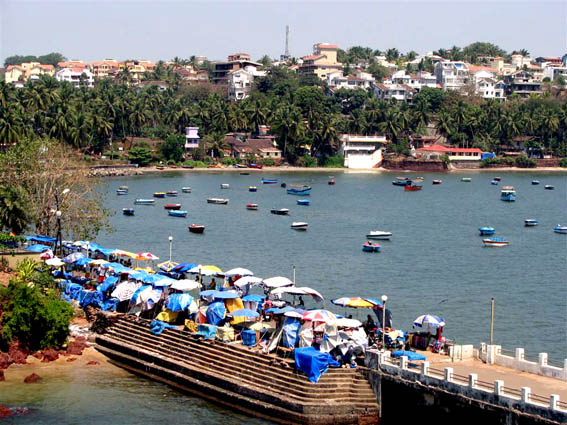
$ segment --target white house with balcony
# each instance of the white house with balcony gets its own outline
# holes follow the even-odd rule
[[[79,67],[73,67],[69,68],[65,68],[61,69],[55,73],[55,77],[57,81],[66,81],[72,84],[76,88],[80,87],[82,81],[85,86],[89,87],[93,87],[94,83],[94,74],[87,69]]]
[[[185,134],[186,139],[184,147],[186,151],[198,148],[199,146],[200,137],[198,133],[199,127],[187,127],[185,128],[186,136]]]
[[[327,75],[327,82],[328,86],[334,89],[339,89],[343,88],[348,89],[355,89],[359,88],[363,89],[367,89],[371,88],[371,85],[374,80],[373,78],[371,79],[363,78],[356,76],[344,76],[342,72],[332,72]]]
[[[423,71],[419,72],[415,74],[407,74],[405,70],[400,70],[395,73],[391,76],[390,81],[395,84],[399,84],[406,85],[412,88],[415,92],[419,92],[424,87],[437,88],[437,83],[436,78],[433,74]]]
[[[415,90],[409,86],[404,84],[392,84],[378,84],[374,85],[374,93],[376,97],[382,100],[388,100],[395,99],[401,101],[408,101],[412,100]]]
[[[443,90],[458,90],[460,89],[469,82],[469,68],[466,63],[458,61],[441,61],[437,62],[434,69],[437,81],[437,84],[440,84]]]
[[[359,169],[366,169],[379,167],[383,159],[383,152],[386,144],[389,143],[385,136],[367,136],[343,134],[340,140],[339,154],[344,156],[344,166],[348,168]]]
[[[226,76],[226,80],[228,91],[228,99],[237,101],[245,99],[249,95],[254,79],[266,75],[266,71],[259,71],[255,66],[249,65],[243,68],[230,71]]]

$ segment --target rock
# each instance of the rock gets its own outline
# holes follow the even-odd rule
[[[10,357],[12,362],[18,364],[27,364],[26,359],[29,354],[29,349],[20,345],[19,342],[13,342],[9,347],[8,353]]]
[[[79,337],[72,341],[70,342],[67,347],[66,351],[66,355],[81,355],[83,351],[87,346],[86,339],[83,337]]]
[[[71,358],[67,359],[67,362],[72,362],[78,359],[74,357],[75,358]]]
[[[89,361],[87,364],[87,366],[94,366],[99,365],[101,364],[97,361]]]
[[[4,372],[3,370],[0,370],[0,382],[1,382],[5,381],[5,377]]]
[[[0,405],[0,418],[4,418],[12,416],[13,412],[8,408],[2,405]]]
[[[0,352],[0,370],[6,369],[13,363],[11,358],[9,354],[8,353]]]
[[[35,373],[32,373],[32,374],[28,376],[24,379],[24,383],[34,383],[42,379],[40,376]]]
[[[45,349],[43,352],[43,357],[42,362],[48,362],[57,360],[59,357],[59,353],[57,350],[51,349]]]
[[[43,353],[42,353],[39,351],[36,352],[30,355],[33,357],[40,360],[43,358]]]

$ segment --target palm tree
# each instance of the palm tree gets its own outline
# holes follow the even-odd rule
[[[248,104],[245,110],[250,128],[253,132],[257,134],[259,130],[259,126],[266,123],[267,112],[264,107],[262,103],[259,99],[255,99]]]

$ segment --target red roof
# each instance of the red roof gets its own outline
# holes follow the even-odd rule
[[[338,45],[333,45],[321,43],[320,43],[316,45],[319,49],[338,49]]]
[[[495,72],[498,70],[496,69],[484,66],[469,65],[469,71],[474,73],[475,72],[480,71]]]
[[[324,57],[324,55],[311,55],[301,58],[304,60],[313,60],[318,59]]]
[[[425,146],[421,148],[417,149],[418,151],[437,152],[443,152],[464,153],[482,153],[482,150],[477,148],[461,148],[447,147],[442,145],[434,144],[436,145]]]

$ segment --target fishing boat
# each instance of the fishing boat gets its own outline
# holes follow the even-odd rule
[[[335,181],[336,180],[332,179],[328,181],[328,185],[335,185]]]
[[[163,170],[166,168],[163,166],[157,166],[156,169],[159,170]]]
[[[165,192],[154,192],[153,196],[156,198],[165,198],[166,194]]]
[[[298,205],[307,206],[311,205],[310,204],[310,200],[306,199],[298,199],[297,202]]]
[[[392,237],[392,232],[376,230],[372,230],[374,231],[369,231],[367,235],[366,236],[367,239],[382,240],[388,240]]]
[[[555,186],[551,185],[545,185],[544,188],[546,190],[555,190]]]
[[[223,189],[229,189],[230,185],[227,183],[222,183],[221,185],[220,183],[220,188]]]
[[[308,224],[309,223],[303,222],[292,222],[291,227],[291,229],[296,230],[304,231],[307,230]]]
[[[141,199],[136,199],[134,202],[134,204],[145,205],[153,205],[155,204],[155,200],[153,199],[143,199],[139,198]]]
[[[485,247],[501,247],[508,246],[510,242],[502,238],[486,238],[488,239],[483,239],[483,243]]]
[[[503,201],[512,202],[516,200],[516,195],[515,188],[512,186],[503,186],[501,192],[501,200]]]
[[[368,241],[363,244],[362,249],[365,252],[380,252],[380,245],[377,243],[373,243],[369,241]]]
[[[246,206],[247,211],[248,210],[252,210],[254,211],[258,210],[258,204],[250,203],[249,202]]]
[[[215,204],[219,204],[224,205],[228,204],[229,200],[230,199],[220,198],[208,198],[207,201],[207,203]]]
[[[302,196],[302,195],[306,196],[310,195],[311,187],[306,185],[296,185],[290,184],[288,188],[286,189],[287,193],[287,194],[296,195]]]
[[[409,184],[411,184],[411,179],[410,179],[406,177],[396,177],[396,180],[392,181],[393,186],[394,185],[401,186],[405,186]]]
[[[120,191],[121,190],[125,190],[127,191],[130,189],[128,188],[130,187],[126,186],[122,185],[124,186],[119,186]]]
[[[169,197],[174,197],[178,196],[178,192],[174,190],[170,190],[166,192],[166,195]]]
[[[123,215],[129,216],[133,216],[135,210],[131,208],[123,208]]]
[[[185,193],[191,193],[192,190],[191,187],[182,187],[182,192]]]
[[[284,182],[283,182],[279,185],[283,188],[286,188],[287,186],[288,185]]]
[[[472,178],[468,177],[463,177],[462,179],[461,177],[461,182],[471,182],[472,180]]]
[[[117,191],[116,189],[116,194],[119,195],[126,195],[128,194],[128,190],[118,189]]]
[[[490,236],[494,234],[495,233],[495,229],[494,228],[489,226],[487,226],[479,228],[480,235],[483,236]]]
[[[205,226],[203,225],[194,224],[190,224],[188,228],[189,230],[189,232],[194,233],[202,234],[204,232],[205,228]]]
[[[534,180],[530,183],[533,185],[539,185],[540,183],[540,181],[538,180]]]
[[[257,187],[255,186],[249,186],[248,191],[251,192],[257,192]]]
[[[290,210],[286,208],[282,208],[280,209],[272,209],[269,211],[273,214],[278,215],[286,215],[288,214]]]
[[[250,173],[248,172],[240,172],[240,175],[250,175]]]
[[[423,186],[420,184],[416,184],[410,183],[410,184],[405,186],[404,189],[404,191],[417,191],[422,190]]]
[[[432,181],[432,184],[437,185],[442,184],[442,180],[440,179],[436,179]]]
[[[491,185],[498,185],[499,183],[499,181],[495,180],[491,180]]]
[[[494,179],[492,180],[499,182],[501,181],[501,177],[497,176],[496,176],[492,178]]]
[[[181,204],[167,203],[164,205],[164,209],[169,210],[180,210],[181,206]]]
[[[524,222],[526,227],[533,227],[538,225],[539,223],[537,219],[525,219]]]
[[[263,165],[262,164],[258,164],[252,163],[253,164],[249,164],[248,167],[251,168],[258,169],[262,169],[263,167]]]
[[[567,234],[567,226],[564,226],[559,224],[554,227],[554,232],[556,233],[563,234]]]
[[[188,211],[182,210],[169,210],[168,213],[169,216],[178,217],[186,217],[188,213]]]
[[[277,184],[278,180],[276,179],[266,179],[262,178],[261,180],[263,184]]]

